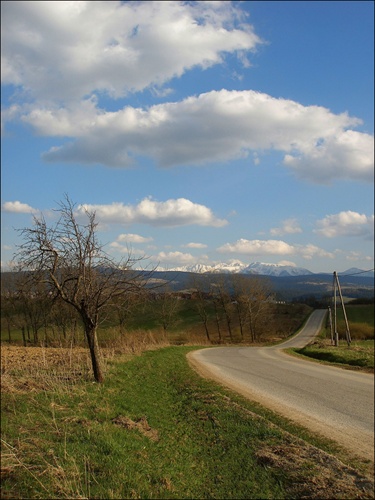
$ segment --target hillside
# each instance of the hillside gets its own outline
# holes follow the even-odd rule
[[[194,288],[198,281],[207,291],[211,284],[223,279],[229,283],[233,274],[241,274],[250,278],[255,276],[269,280],[278,299],[287,301],[303,299],[312,296],[318,299],[332,295],[333,274],[324,273],[313,273],[307,270],[306,274],[289,275],[284,268],[289,266],[279,266],[268,264],[253,263],[242,269],[263,270],[263,274],[247,271],[229,271],[228,267],[223,272],[218,269],[214,272],[208,271],[206,267],[195,267],[195,271],[188,271],[180,269],[165,271],[155,271],[149,281],[150,286],[159,285],[165,282],[171,290],[178,291]],[[353,268],[338,275],[344,296],[354,298],[370,298],[374,296],[374,272],[366,273],[360,270]],[[13,280],[15,273],[2,271],[1,276],[2,291],[6,289]],[[303,268],[291,268],[299,270]],[[145,275],[149,276],[148,270]]]
[[[313,296],[318,299],[332,295],[333,275],[325,273],[317,274],[312,273],[308,275],[294,276],[288,276],[256,275],[260,278],[269,279],[278,299],[288,301],[295,299],[302,299]],[[214,283],[222,278],[229,283],[231,278],[231,273],[196,273],[180,271],[158,271],[154,273],[153,280],[168,282],[168,286],[174,291],[193,288],[195,282],[199,281],[207,290],[212,283]],[[340,282],[343,294],[347,297],[356,298],[370,298],[374,296],[374,278],[365,276],[360,274],[348,276],[340,276]],[[248,275],[250,279],[252,275]]]

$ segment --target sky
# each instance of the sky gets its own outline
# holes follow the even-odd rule
[[[306,268],[313,272],[342,272],[353,267],[365,270],[373,269],[374,208],[374,1],[188,1],[71,1],[29,1],[1,1],[1,93],[2,111],[1,164],[2,270],[11,267],[18,244],[22,243],[18,229],[31,226],[34,218],[43,215],[50,226],[56,222],[56,209],[66,194],[75,205],[77,220],[82,221],[85,210],[95,211],[99,238],[109,255],[117,260],[129,255],[142,259],[143,265],[167,269],[185,266],[237,261],[247,264],[258,261]]]

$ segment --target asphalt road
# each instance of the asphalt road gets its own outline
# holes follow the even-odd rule
[[[286,354],[281,350],[288,347],[301,347],[309,343],[319,330],[325,315],[325,311],[316,309],[310,317],[304,328],[293,338],[282,344],[270,347],[218,347],[191,352],[188,359],[195,369],[202,375],[213,379],[299,423],[310,429],[334,440],[349,450],[365,458],[374,460],[374,377],[370,374],[362,373],[324,365],[311,361],[299,359]]]

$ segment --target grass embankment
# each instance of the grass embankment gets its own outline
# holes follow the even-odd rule
[[[346,328],[343,316],[342,310],[338,310],[337,321],[337,330],[341,333],[338,346],[332,345],[331,338],[331,333],[329,325],[324,328],[319,336],[314,342],[303,348],[297,348],[290,350],[296,353],[323,362],[333,364],[352,369],[362,369],[363,371],[374,372],[374,310],[373,303],[369,305],[347,305],[346,309],[352,341],[349,347],[345,338],[345,334]]]
[[[364,474],[352,469],[308,443],[324,447],[330,452],[339,450],[326,441],[314,441],[308,433],[254,404],[198,376],[188,365],[185,354],[194,347],[166,348],[107,362],[106,381],[100,385],[92,383],[89,377],[86,351],[33,348],[3,347],[2,446],[2,498],[100,498],[105,499],[148,498],[373,498],[373,484]],[[17,361],[17,349],[24,357],[23,362]],[[35,366],[31,365],[32,358],[36,355]]]
[[[345,341],[341,341],[339,346],[334,346],[327,340],[319,340],[303,348],[296,348],[292,350],[298,354],[324,362],[337,365],[348,368],[355,369],[362,369],[363,371],[374,372],[374,340],[358,341],[353,341],[349,347]]]

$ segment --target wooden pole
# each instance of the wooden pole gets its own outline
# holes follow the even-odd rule
[[[337,329],[337,300],[336,289],[337,285],[336,278],[336,272],[335,270],[333,274],[334,276],[334,281],[333,279],[334,287],[334,338],[334,345],[337,347],[339,345],[339,341]]]
[[[332,321],[332,314],[331,307],[328,307],[329,316],[330,334],[331,341],[331,345],[334,345],[333,326]]]
[[[341,288],[338,277],[336,272],[335,271],[336,282],[337,280],[337,285],[343,310],[344,317],[346,325],[346,340],[349,347],[351,342],[351,337],[350,333],[348,320],[347,317],[344,303],[342,295]]]

